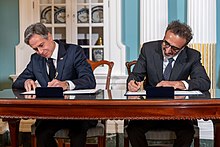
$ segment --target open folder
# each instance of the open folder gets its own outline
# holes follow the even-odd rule
[[[68,90],[63,92],[64,95],[69,95],[84,94],[94,94],[99,93],[101,89],[84,89],[82,90]],[[36,95],[35,90],[30,91],[20,93],[23,95],[35,95],[35,93]]]
[[[182,91],[178,90],[175,90],[174,93],[175,96],[183,96],[198,95],[202,95],[202,92],[197,90],[190,91],[186,90]],[[140,90],[142,91],[133,92],[127,91],[125,94],[125,96],[146,96],[146,91],[144,90]]]

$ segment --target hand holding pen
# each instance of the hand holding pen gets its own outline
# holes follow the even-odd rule
[[[48,82],[47,88],[48,87],[62,87],[64,91],[65,90],[68,90],[69,86],[69,85],[67,81],[61,81],[57,79],[58,75],[58,71],[57,73],[56,71],[54,79],[52,81]]]
[[[67,81],[61,81],[57,79],[58,73],[57,71],[55,74],[55,76],[52,81],[48,82],[48,87],[63,87],[64,90],[64,86],[66,86],[65,82]]]
[[[131,80],[128,84],[128,90],[134,92],[138,91],[141,87],[141,82],[138,82],[134,80]]]

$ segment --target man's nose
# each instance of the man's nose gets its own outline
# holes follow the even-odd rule
[[[164,48],[164,52],[167,54],[172,53],[172,47],[170,46],[171,47]]]

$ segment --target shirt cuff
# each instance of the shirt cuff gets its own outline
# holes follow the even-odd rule
[[[75,88],[75,84],[71,81],[70,80],[66,80],[66,83],[67,81],[69,85],[69,89],[67,90],[71,90]]]
[[[189,89],[189,85],[186,81],[182,81],[186,89],[184,90],[188,90]]]

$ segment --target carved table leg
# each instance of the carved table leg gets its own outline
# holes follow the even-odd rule
[[[20,119],[3,119],[3,121],[7,121],[9,126],[10,135],[11,141],[11,146],[14,147],[18,147],[19,145],[19,138],[18,140],[19,129]]]
[[[220,147],[220,120],[212,120],[214,129],[214,147]]]

